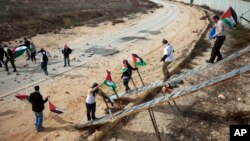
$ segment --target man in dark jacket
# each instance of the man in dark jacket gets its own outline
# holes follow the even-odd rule
[[[0,66],[1,68],[3,63],[4,65],[4,47],[3,49],[2,45],[0,45]]]
[[[30,96],[30,101],[32,105],[32,110],[35,114],[36,120],[35,124],[37,132],[42,131],[43,129],[42,125],[43,121],[43,117],[44,103],[46,103],[47,102],[49,97],[46,97],[44,101],[43,98],[39,91],[39,86],[35,86],[35,88],[34,86],[35,92],[31,93]]]
[[[27,38],[24,38],[24,44],[18,46],[26,46],[27,48],[26,52],[27,54],[27,60],[30,60],[31,56],[30,51],[30,47],[31,43],[30,42]]]
[[[63,48],[62,52],[64,56],[64,67],[66,67],[66,61],[68,64],[69,67],[70,65],[69,55],[70,55],[72,51],[66,43],[64,46],[64,50]]]
[[[6,59],[5,62],[5,68],[8,73],[9,73],[8,70],[9,72],[8,66],[8,62],[10,62],[14,70],[13,71],[13,72],[17,72],[16,67],[14,62],[15,60],[14,59],[14,55],[13,51],[9,48],[8,49],[7,45],[5,45],[4,51]]]
[[[129,82],[132,76],[132,70],[136,70],[139,68],[134,68],[129,64],[127,60],[124,59],[123,62],[124,68],[125,66],[126,71],[124,71],[121,77],[123,81],[123,83],[125,87],[125,92],[129,92],[131,90],[128,84],[129,84]]]

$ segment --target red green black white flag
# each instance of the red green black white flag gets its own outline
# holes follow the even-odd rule
[[[49,101],[48,100],[49,104],[49,107],[51,112],[57,113],[60,114],[65,112],[54,105]]]
[[[221,19],[224,23],[233,28],[235,28],[237,23],[237,15],[233,8],[231,7],[229,7],[224,13],[221,17]]]
[[[132,60],[136,67],[137,66],[138,67],[147,65],[147,63],[140,57],[136,54],[132,54]]]
[[[123,62],[122,72],[126,72],[128,69],[127,64]]]
[[[17,98],[25,102],[32,103],[30,101],[30,97],[27,95],[18,93],[14,96]]]
[[[109,87],[110,89],[115,90],[117,89],[115,88],[117,88],[115,83],[113,81],[111,77],[111,72],[107,70],[107,73],[106,78],[103,83],[105,85]]]

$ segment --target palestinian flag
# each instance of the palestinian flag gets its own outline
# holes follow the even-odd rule
[[[14,96],[17,98],[25,102],[32,103],[30,101],[30,97],[27,95],[18,93]]]
[[[139,67],[140,66],[144,66],[148,64],[140,57],[136,54],[132,54],[132,60],[136,67],[137,65]]]
[[[57,113],[60,114],[65,112],[54,105],[49,101],[48,100],[49,104],[49,107],[51,112]]]
[[[109,87],[111,88],[109,89],[116,90],[116,85],[112,80],[111,75],[111,71],[110,73],[107,69],[107,73],[105,81],[102,83],[105,85]]]
[[[227,11],[225,11],[223,15],[222,14],[221,19],[224,23],[233,28],[235,28],[237,23],[237,15],[233,8],[231,7],[229,7]]]
[[[122,72],[124,72],[128,70],[127,64],[125,63],[123,63]]]
[[[15,47],[14,54],[14,58],[17,58],[21,56],[27,49],[27,47],[25,46],[21,46],[16,48]]]

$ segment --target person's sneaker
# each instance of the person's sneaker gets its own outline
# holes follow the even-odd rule
[[[70,67],[70,65],[67,66]]]
[[[66,65],[63,66],[66,67]]]
[[[101,118],[96,117],[96,118],[93,119],[93,121],[101,119]]]
[[[40,132],[44,130],[46,128],[42,127],[39,129],[37,129],[37,132]]]
[[[13,70],[13,72],[18,72],[15,70]]]
[[[224,59],[217,59],[216,62],[218,62]]]
[[[9,72],[7,72],[7,75],[11,75],[11,73]]]
[[[206,63],[213,63],[208,60],[205,60]]]

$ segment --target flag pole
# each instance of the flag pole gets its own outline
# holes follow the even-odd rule
[[[113,89],[113,91],[115,94],[117,98],[118,100],[119,98],[119,97],[115,89]]]
[[[130,76],[131,80],[136,90],[138,89],[136,86],[134,81],[131,75]]]
[[[140,74],[139,69],[137,69],[137,72],[141,81],[143,86],[145,86],[145,83],[144,83]]]

